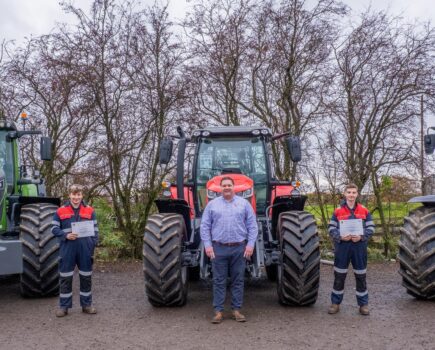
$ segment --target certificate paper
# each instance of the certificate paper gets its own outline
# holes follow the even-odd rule
[[[362,235],[364,234],[363,225],[362,219],[351,219],[347,220],[341,220],[340,223],[340,234],[341,236],[354,235]]]
[[[86,237],[91,237],[95,236],[94,227],[94,222],[92,221],[82,221],[78,222],[74,222],[70,225],[72,225],[72,231],[73,233],[77,233],[79,238]]]

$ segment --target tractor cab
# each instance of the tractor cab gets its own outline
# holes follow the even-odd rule
[[[271,134],[269,129],[259,129],[240,127],[229,127],[227,128],[212,128],[205,130],[198,130],[193,133],[192,142],[196,142],[196,149],[192,175],[194,186],[195,209],[199,214],[209,201],[221,195],[220,180],[223,176],[230,176],[234,181],[236,194],[250,201],[257,214],[264,215],[268,200],[267,186],[271,178],[271,167],[269,161],[270,150],[268,148]]]

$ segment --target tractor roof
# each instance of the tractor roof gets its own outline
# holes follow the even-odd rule
[[[13,121],[9,121],[4,118],[0,118],[0,130],[16,131],[17,129],[15,123]]]
[[[269,128],[258,126],[227,126],[223,127],[213,127],[195,130],[192,134],[192,140],[201,136],[204,137],[221,137],[230,136],[234,137],[241,136],[257,136],[261,135],[266,136],[272,136],[271,130]]]

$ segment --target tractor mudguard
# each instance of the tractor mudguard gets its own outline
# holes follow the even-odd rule
[[[25,205],[30,204],[46,203],[53,204],[57,206],[61,206],[61,201],[59,198],[51,197],[33,197],[17,196],[13,195],[9,197],[9,202],[8,215],[11,219],[15,226],[19,226],[19,220],[21,213],[21,207]]]
[[[427,195],[425,196],[420,196],[411,198],[408,202],[409,203],[421,203],[426,206],[435,206],[435,195]]]
[[[272,212],[272,218],[271,222],[272,234],[273,239],[276,240],[277,238],[277,227],[279,215],[283,212],[294,211],[300,211],[304,210],[304,207],[307,196],[291,197],[293,196],[279,196],[281,197],[276,197],[271,208]]]
[[[179,199],[156,199],[155,202],[160,213],[174,213],[181,214],[185,222],[186,230],[186,235],[185,240],[188,240],[188,235],[190,235],[192,228],[190,217],[191,208],[185,200]]]

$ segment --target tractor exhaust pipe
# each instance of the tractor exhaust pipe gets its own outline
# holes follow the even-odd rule
[[[177,162],[176,175],[177,191],[177,195],[178,199],[184,199],[184,167],[185,155],[185,151],[187,140],[184,132],[180,126],[178,126],[177,131],[180,137],[178,144],[178,151]]]

